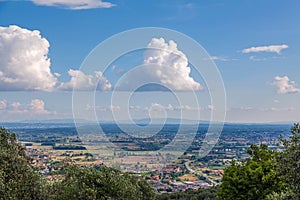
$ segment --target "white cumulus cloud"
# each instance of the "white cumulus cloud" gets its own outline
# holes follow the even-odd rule
[[[175,91],[184,91],[199,90],[203,89],[201,85],[193,79],[190,75],[191,69],[188,65],[188,60],[186,55],[177,48],[177,44],[171,39],[168,43],[162,38],[152,38],[149,44],[147,49],[144,53],[144,67],[137,68],[125,74],[125,79],[115,88],[122,90],[126,90],[136,89],[136,85],[137,86],[141,87],[140,83],[149,84],[147,88],[140,89],[146,91],[150,90],[154,91],[163,90],[167,90],[164,88],[168,88]]]
[[[69,91],[75,89],[75,90],[86,91],[93,90],[106,91],[111,89],[112,87],[111,83],[103,76],[102,72],[96,70],[94,75],[88,75],[79,70],[75,70],[69,69],[68,73],[71,77],[70,81],[68,82],[61,83],[59,87],[57,88],[60,90],[64,90]]]
[[[51,114],[51,112],[45,109],[45,103],[43,100],[39,99],[32,99],[30,103],[11,102],[8,102],[8,101],[4,99],[5,100],[0,100],[0,113],[11,114]]]
[[[288,47],[288,45],[284,44],[282,45],[275,45],[263,46],[259,46],[247,48],[242,50],[243,53],[250,53],[254,52],[252,53],[261,52],[271,52],[275,53],[280,54],[283,49],[287,49]]]
[[[100,0],[33,0],[31,1],[37,5],[49,6],[53,6],[66,9],[77,10],[89,9],[98,8],[109,8],[116,5],[109,2],[104,2]]]
[[[288,76],[284,76],[280,77],[281,76],[277,76],[274,78],[274,82],[271,84],[274,85],[277,89],[277,93],[281,94],[294,93],[300,93],[300,90],[297,86],[295,82],[296,81],[291,81]]]
[[[152,103],[149,110],[154,111],[163,112],[161,111],[168,110],[173,110],[173,107],[170,103],[168,106],[164,106],[158,103]]]
[[[41,114],[47,114],[51,113],[47,110],[45,110],[45,102],[43,100],[39,99],[33,99],[32,101],[31,99],[31,103],[28,106],[29,111],[33,111],[34,113]]]
[[[198,107],[194,107],[189,105],[185,105],[175,106],[171,104],[165,105],[164,105],[157,103],[151,103],[151,106],[149,107],[144,107],[143,111],[144,110],[148,110],[159,111],[165,111],[163,110],[168,111],[199,111],[204,109],[205,108]],[[211,107],[208,107],[208,109],[211,109]]]
[[[13,25],[7,27],[0,27],[0,90],[4,91],[7,90],[31,90],[52,91],[57,83],[57,78],[52,73],[50,69],[50,60],[47,56],[49,47],[49,42],[41,36],[40,32],[36,30],[32,31]]]

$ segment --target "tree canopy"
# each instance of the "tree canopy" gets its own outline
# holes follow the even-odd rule
[[[90,199],[92,200],[97,199],[129,199],[136,200],[140,199],[148,200],[155,199],[155,193],[151,186],[143,179],[139,179],[127,173],[121,173],[120,171],[103,166],[99,168],[82,168],[75,165],[70,165],[65,167],[65,178],[60,182],[56,182],[52,187],[52,196],[58,199],[64,200],[75,199],[73,200]]]
[[[291,129],[291,134],[289,138],[285,140],[282,136],[280,140],[283,144],[285,148],[284,150],[280,155],[277,160],[278,166],[277,164],[277,169],[279,172],[282,177],[283,175],[284,180],[287,184],[287,189],[289,193],[293,193],[291,198],[291,196],[290,195],[289,199],[293,198],[294,199],[300,199],[300,126],[299,124],[295,124]]]
[[[274,192],[280,192],[284,187],[284,183],[276,170],[275,165],[276,157],[279,153],[268,149],[266,145],[262,145],[258,146],[252,144],[248,150],[249,158],[245,161],[241,163],[233,162],[232,165],[225,170],[222,182],[218,190],[218,199],[224,199],[222,200],[231,199],[254,199],[252,200],[264,199],[270,194]]]
[[[295,123],[291,130],[291,135],[286,139],[281,136],[280,140],[284,148],[282,152],[274,151],[269,150],[266,145],[262,145],[258,146],[252,144],[247,153],[251,156],[247,160],[241,163],[233,162],[231,166],[226,169],[223,178],[222,183],[219,188],[217,194],[217,199],[257,199],[288,200],[293,199],[297,200],[300,199],[300,125]]]
[[[189,190],[182,192],[169,193],[165,193],[160,195],[157,195],[157,200],[179,200],[213,200],[216,198],[217,188],[213,187],[215,188],[210,188],[206,189],[200,188],[198,190],[192,191],[194,190]]]
[[[43,187],[42,180],[38,174],[33,169],[30,164],[32,160],[25,154],[25,148],[17,141],[16,134],[12,133],[1,127],[0,128],[0,199],[38,199],[42,198],[41,192]]]

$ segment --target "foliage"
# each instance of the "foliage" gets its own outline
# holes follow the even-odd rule
[[[246,161],[240,164],[233,162],[232,165],[225,170],[223,178],[222,183],[219,188],[217,194],[217,199],[251,199],[255,200],[260,199],[264,199],[270,194],[274,192],[280,192],[284,187],[284,183],[281,178],[278,174],[275,168],[276,164],[275,160],[279,153],[278,152],[269,150],[266,145],[260,145],[259,147],[255,145],[251,145],[247,153],[251,156]]]
[[[157,195],[157,200],[170,200],[174,199],[179,200],[213,200],[216,198],[217,188],[214,188],[206,189],[201,188],[196,191],[188,191],[172,193],[169,194],[167,193],[161,195]]]
[[[274,192],[270,194],[266,197],[266,200],[289,200],[296,199],[294,200],[298,199],[294,192],[292,190],[288,189],[288,190],[283,191],[279,193]]]
[[[283,144],[285,148],[281,155],[277,158],[278,163],[278,167],[277,168],[279,172],[284,178],[288,186],[288,189],[294,193],[295,197],[294,199],[300,199],[300,125],[298,124],[294,124],[294,125],[291,129],[291,134],[289,138],[290,139],[284,139],[282,136],[280,140]]]
[[[31,160],[25,153],[25,148],[21,144],[17,142],[16,134],[12,133],[8,131],[4,128],[0,127],[0,199],[42,199],[42,193],[43,185],[42,180],[39,176],[33,169],[30,164]]]
[[[154,191],[151,187],[145,180],[141,180],[137,178],[126,173],[122,174],[120,171],[109,168],[104,166],[97,169],[95,168],[81,168],[75,165],[70,165],[65,167],[65,176],[64,180],[60,182],[56,182],[52,187],[51,192],[54,199],[66,200],[73,199],[117,199],[154,199],[155,195]]]

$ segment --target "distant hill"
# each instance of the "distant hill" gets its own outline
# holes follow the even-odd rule
[[[19,123],[40,123],[44,124],[48,123],[53,124],[66,124],[71,123],[69,124],[73,123],[73,124],[75,123],[74,119],[70,118],[72,119],[57,119],[41,120],[27,120],[19,121]],[[79,123],[94,123],[96,122],[88,121],[90,120],[80,119],[76,119],[76,122]]]
[[[171,118],[166,119],[162,118],[157,118],[153,119],[147,118],[143,118],[145,119],[135,119],[134,122],[138,124],[163,124],[161,123],[168,124],[196,124],[201,123],[208,124],[209,122],[210,121],[196,120],[185,119]],[[124,122],[126,122],[125,120]]]
[[[137,124],[164,124],[196,124],[200,123],[205,124],[211,123],[209,121],[205,121],[201,120],[200,121],[196,120],[185,119],[173,118],[169,118],[166,120],[163,118],[158,118],[152,119],[148,118],[145,118],[141,119],[133,119],[133,121]],[[36,123],[45,124],[75,124],[74,119],[52,119],[48,120],[26,120],[15,122],[17,123],[21,123],[38,124]],[[95,124],[96,122],[83,119],[76,119],[76,123],[89,124]],[[119,123],[124,124],[130,124],[133,122],[129,120],[121,120],[117,122]],[[112,124],[117,123],[114,121],[99,121],[100,123],[105,124]]]
[[[140,119],[133,119],[133,121],[137,124],[141,125],[156,124],[188,124],[186,125],[193,124],[208,124],[213,123],[218,124],[222,122],[212,122],[205,120],[194,120],[188,119],[170,118],[166,119],[162,118],[156,118],[152,119],[148,118],[144,118]],[[17,124],[15,123],[24,124],[54,124],[52,125],[59,124],[66,124],[73,125],[75,124],[74,119],[70,118],[68,119],[60,119],[38,120],[26,120],[14,122],[1,122],[1,124]],[[242,124],[246,125],[265,124],[276,125],[274,124],[285,125],[291,125],[298,122],[286,121],[281,121],[279,122],[268,122],[256,123],[248,122],[250,123],[244,122],[225,122],[225,124]],[[83,124],[96,124],[97,122],[84,119],[76,119],[76,123]],[[121,120],[117,123],[124,124],[132,124],[132,120]],[[117,122],[113,121],[99,121],[99,123],[104,124],[114,124]]]

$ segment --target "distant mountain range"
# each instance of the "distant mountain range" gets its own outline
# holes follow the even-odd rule
[[[163,124],[190,124],[205,123],[209,123],[209,121],[202,121],[185,119],[171,118],[166,119],[162,118],[156,118],[151,120],[150,118],[145,118],[143,119],[133,119],[133,121],[137,124]],[[49,120],[26,120],[16,122],[18,123],[49,123],[53,124],[70,123],[75,123],[74,119],[51,119]],[[92,124],[96,123],[95,121],[91,121],[83,119],[76,119],[76,123],[88,124]],[[120,120],[122,121],[118,121],[118,123],[125,124],[132,124],[132,121],[130,120]],[[114,121],[99,121],[100,123],[105,124],[111,124],[116,122]]]
[[[75,123],[74,120],[75,119],[51,119],[47,120],[28,120],[18,121],[18,123],[49,123],[53,124],[70,123]],[[76,122],[79,123],[96,123],[88,120],[82,119],[77,119]]]
[[[133,119],[133,121],[137,124],[143,125],[152,124],[199,124],[197,123],[203,124],[207,124],[211,123],[210,121],[204,120],[192,120],[188,119],[170,118],[166,119],[162,118],[156,118],[152,119],[148,118],[144,118],[142,119]],[[50,119],[48,120],[27,120],[15,122],[9,122],[12,123],[19,123],[38,124],[36,123],[45,124],[75,124],[74,119]],[[286,121],[282,121],[280,122],[267,122],[257,123],[237,122],[224,122],[227,124],[292,124],[297,122]],[[93,124],[97,123],[95,121],[91,121],[84,119],[76,119],[76,123],[85,124]],[[122,120],[118,123],[125,124],[132,124],[132,120]],[[105,124],[113,124],[116,122],[114,121],[100,121],[100,123]],[[211,122],[213,123],[220,123],[222,122]]]
[[[160,118],[156,118],[152,119],[148,118],[145,118],[141,119],[134,119],[133,121],[137,124],[199,124],[197,123],[208,124],[209,122],[210,121],[196,120],[185,119],[171,118],[166,118],[168,119]],[[125,121],[121,121],[118,123],[130,124],[133,122],[129,120],[123,120]]]

